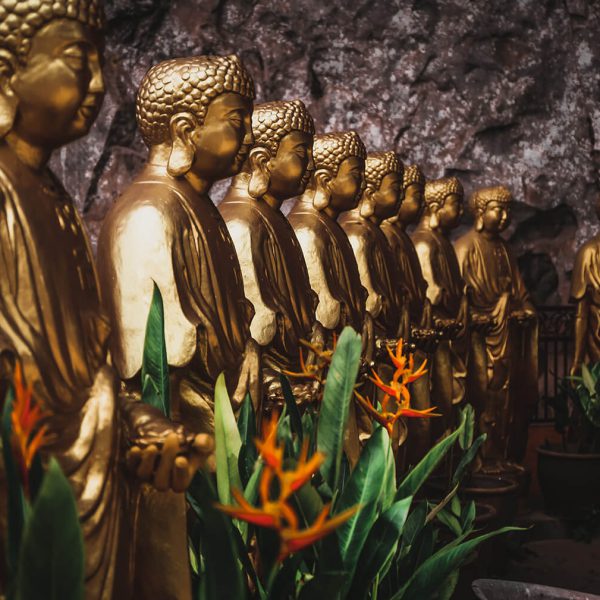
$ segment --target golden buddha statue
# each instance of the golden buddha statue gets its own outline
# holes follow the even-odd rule
[[[362,191],[366,151],[362,142],[354,131],[323,134],[315,136],[313,147],[313,157],[315,169],[304,193],[296,202],[289,214],[288,218],[298,238],[308,269],[311,287],[318,294],[317,318],[326,330],[330,341],[334,333],[340,333],[348,325],[363,334],[363,358],[367,361],[372,360],[374,347],[372,318],[366,310],[366,291],[361,282],[355,257],[347,236],[337,221],[342,213],[356,208]]]
[[[365,164],[365,186],[358,207],[343,214],[339,219],[340,224],[348,237],[356,259],[362,284],[367,290],[366,309],[372,315],[374,322],[375,336],[383,340],[407,336],[403,330],[401,320],[402,302],[390,247],[380,225],[382,221],[396,214],[401,200],[403,165],[395,153],[390,151],[368,154]]]
[[[219,208],[235,246],[240,263],[246,297],[254,307],[255,313],[250,325],[251,336],[262,348],[266,397],[283,401],[278,372],[285,371],[300,372],[300,359],[301,340],[322,341],[321,327],[315,318],[315,309],[318,299],[312,289],[302,251],[291,225],[281,211],[281,205],[286,199],[302,194],[313,170],[312,150],[314,130],[313,120],[302,101],[297,100],[271,102],[255,106],[252,116],[254,144],[240,174],[235,177]],[[292,383],[297,401],[311,401],[316,393],[314,381],[304,382],[295,379]]]
[[[479,426],[488,436],[482,455],[485,463],[491,467],[506,462],[520,462],[525,455],[529,419],[537,398],[537,317],[513,255],[500,235],[510,223],[511,192],[503,186],[478,189],[470,198],[470,207],[475,218],[474,228],[454,243],[468,292],[471,312],[476,316],[488,317],[493,325],[485,332],[486,360],[481,362],[477,379],[484,384],[479,405]]]
[[[419,166],[414,164],[405,166],[403,176],[403,198],[397,213],[392,217],[382,222],[381,226],[390,246],[392,259],[398,272],[398,286],[404,299],[402,320],[405,331],[412,332],[409,339],[415,343],[415,368],[419,368],[425,360],[431,361],[431,356],[439,340],[439,332],[433,329],[431,305],[426,293],[427,283],[423,276],[418,256],[413,243],[406,231],[407,227],[419,221],[424,206],[423,199],[425,178]],[[408,421],[407,464],[416,464],[431,447],[430,419],[412,419]],[[431,406],[429,372],[422,377],[414,382],[412,388],[412,403],[418,410],[425,410]]]
[[[443,416],[431,422],[432,434],[435,440],[454,426],[455,416],[454,406],[464,399],[466,370],[464,359],[464,341],[467,335],[468,317],[464,284],[454,249],[448,237],[451,230],[458,226],[462,213],[463,187],[455,176],[426,182],[424,192],[425,210],[419,223],[411,237],[415,247],[423,275],[427,283],[426,294],[429,301],[434,325],[445,333],[444,339],[440,340],[434,354],[430,369],[431,397]]]
[[[87,234],[69,195],[47,166],[52,151],[87,134],[99,111],[105,91],[101,67],[103,10],[100,0],[38,0],[34,2],[2,2],[0,9],[0,166],[0,243],[3,269],[0,298],[0,348],[3,358],[3,381],[12,379],[12,365],[19,360],[25,377],[48,416],[50,440],[43,452],[56,456],[74,490],[85,546],[85,589],[87,598],[109,599],[130,596],[130,540],[135,522],[135,510],[122,511],[126,501],[120,463],[128,446],[128,463],[141,479],[153,481],[157,488],[183,490],[198,464],[180,454],[188,440],[181,426],[173,425],[155,409],[117,396],[118,382],[113,369],[107,365],[108,321],[102,313],[95,269]]]
[[[98,269],[103,296],[114,330],[110,346],[114,363],[130,395],[139,396],[145,328],[154,285],[158,286],[164,302],[166,348],[170,372],[172,417],[197,433],[213,431],[214,386],[218,375],[224,371],[234,406],[239,407],[248,390],[255,404],[260,401],[259,358],[255,343],[250,338],[249,326],[253,311],[244,294],[242,277],[232,241],[220,214],[207,195],[214,181],[238,173],[252,144],[251,115],[254,92],[252,80],[236,56],[170,59],[151,68],[142,80],[137,99],[137,118],[143,139],[150,149],[148,163],[113,206],[103,224],[98,244]],[[161,496],[145,489],[140,502],[140,519],[147,523],[162,522],[164,515],[177,514],[179,530],[172,532],[181,545],[186,546],[184,497]],[[149,566],[135,597],[188,597],[189,593],[158,585],[165,544],[161,546],[148,534],[142,556]],[[180,585],[189,582],[187,556],[178,560],[181,565]]]
[[[571,369],[571,375],[578,375],[582,364],[594,363],[600,361],[600,339],[598,334],[600,327],[600,235],[596,235],[585,243],[578,251],[575,259],[571,283],[571,301],[575,303],[577,307],[575,326],[575,348],[574,357]],[[595,211],[600,219],[600,195],[596,200]]]

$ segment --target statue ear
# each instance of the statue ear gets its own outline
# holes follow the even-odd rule
[[[475,221],[475,229],[478,233],[479,232],[483,231],[484,228],[483,217],[482,213],[479,211],[477,211],[477,215]]]
[[[169,174],[174,177],[179,177],[185,175],[191,168],[193,164],[195,156],[195,147],[191,135],[197,125],[197,121],[194,115],[190,113],[184,112],[172,116],[170,122],[170,130],[172,143],[172,147],[167,168]]]
[[[4,49],[0,49],[0,138],[4,138],[11,130],[15,119],[18,104],[18,100],[13,90],[11,80],[15,70],[15,58],[12,53]]]
[[[364,218],[370,218],[374,214],[375,210],[375,206],[374,191],[369,188],[367,188],[364,193],[361,201],[360,208],[360,216]]]
[[[438,215],[439,205],[436,203],[434,203],[429,206],[430,212],[430,225],[431,229],[436,230],[439,226],[439,219]]]
[[[270,154],[268,150],[260,145],[251,150],[248,161],[251,171],[251,176],[248,185],[248,192],[251,197],[257,199],[262,198],[268,191],[270,183],[270,176],[268,166],[270,158]]]
[[[323,210],[330,204],[331,198],[331,193],[330,188],[332,179],[330,173],[325,169],[320,169],[315,172],[313,176],[316,187],[313,199],[313,206],[318,210]]]

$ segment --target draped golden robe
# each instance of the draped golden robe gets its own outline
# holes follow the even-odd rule
[[[236,248],[241,267],[246,296],[254,306],[255,315],[250,326],[252,336],[265,350],[264,357],[276,368],[297,371],[299,367],[299,354],[302,340],[311,340],[315,323],[315,310],[319,300],[311,287],[307,268],[302,251],[292,227],[281,211],[272,207],[265,201],[252,198],[248,195],[248,177],[243,174],[236,177],[226,196],[219,206],[219,210],[227,226]]]
[[[398,278],[390,248],[386,238],[378,225],[360,216],[359,208],[343,214],[339,219],[339,223],[347,236],[355,256],[361,281],[368,293],[366,304],[366,309],[373,317],[376,333],[379,337],[396,338],[401,334],[401,322],[402,300],[398,286]]]
[[[431,323],[424,322],[426,315],[425,307],[427,302],[427,283],[423,276],[418,256],[413,243],[409,236],[399,224],[388,221],[383,221],[381,228],[389,244],[394,263],[398,272],[398,284],[404,297],[402,321],[416,327],[431,327]],[[408,428],[407,453],[407,464],[416,464],[427,452],[431,446],[431,424],[429,419],[410,419],[407,424]],[[411,385],[411,405],[418,410],[424,410],[431,407],[430,388],[430,375],[428,371],[425,375]],[[425,360],[432,360],[422,350],[416,350],[415,355],[415,368],[419,367]]]
[[[46,450],[58,459],[74,490],[85,543],[85,586],[87,598],[111,599],[118,596],[114,589],[117,552],[119,544],[123,496],[118,480],[119,438],[115,374],[106,364],[107,322],[101,311],[96,275],[86,233],[68,194],[49,170],[39,173],[24,165],[6,144],[0,142],[0,351],[11,353],[22,361],[26,380],[33,384],[35,397],[50,415],[50,433],[57,438]]]
[[[586,296],[588,301],[587,322],[587,330],[584,343],[583,362],[592,363],[600,361],[600,236],[596,236],[584,244],[577,253],[575,260],[571,282],[571,298],[573,302],[581,302]]]
[[[468,290],[473,312],[492,317],[495,322],[494,329],[485,336],[487,360],[481,367],[487,372],[481,374],[479,378],[486,381],[485,404],[482,408],[480,419],[481,430],[489,434],[482,454],[485,460],[494,461],[509,460],[520,462],[523,458],[526,450],[528,425],[532,410],[537,401],[537,321],[525,327],[510,318],[513,311],[528,310],[534,311],[514,257],[507,245],[501,238],[490,239],[473,229],[458,240],[455,244],[465,282]]]
[[[441,232],[432,230],[421,222],[411,236],[415,247],[424,278],[428,284],[426,294],[431,304],[434,316],[440,319],[459,319],[463,297],[464,285],[455,253],[451,243]],[[431,383],[431,403],[439,408],[443,417],[432,422],[432,434],[436,438],[454,426],[456,418],[453,407],[464,399],[466,374],[464,350],[465,344],[461,344],[447,340],[441,340],[434,355],[430,373]]]

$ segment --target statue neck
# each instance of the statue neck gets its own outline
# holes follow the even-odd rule
[[[21,162],[35,171],[42,171],[49,161],[52,151],[32,144],[23,139],[17,134],[11,131],[4,138],[7,144],[15,154]]]
[[[171,146],[168,142],[163,144],[159,144],[151,147],[149,153],[148,164],[156,166],[162,167],[168,170],[169,159],[171,154]],[[183,177],[199,195],[207,195],[214,182],[206,179],[194,174],[190,169]]]
[[[501,236],[496,232],[491,232],[484,229],[482,231],[478,232],[481,236],[489,240],[494,241],[500,238]]]
[[[233,186],[242,194],[247,197],[257,201],[263,201],[268,205],[275,210],[280,210],[283,203],[284,199],[279,199],[268,191],[259,198],[251,197],[248,189],[251,177],[251,173],[247,171],[243,171],[234,177]]]

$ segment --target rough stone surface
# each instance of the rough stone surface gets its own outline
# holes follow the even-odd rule
[[[599,193],[600,129],[600,2],[589,0],[331,0],[111,0],[107,6],[108,22],[106,56],[107,99],[91,136],[56,153],[53,166],[77,200],[95,240],[104,213],[143,162],[146,152],[135,126],[134,101],[136,88],[148,67],[164,58],[203,53],[239,53],[255,76],[259,101],[299,97],[311,108],[319,131],[356,128],[371,150],[397,149],[405,160],[419,162],[431,178],[451,173],[460,177],[468,192],[478,185],[506,183],[516,196],[515,222],[508,233],[537,302],[566,302],[574,252],[584,240],[598,231],[592,204]]]

